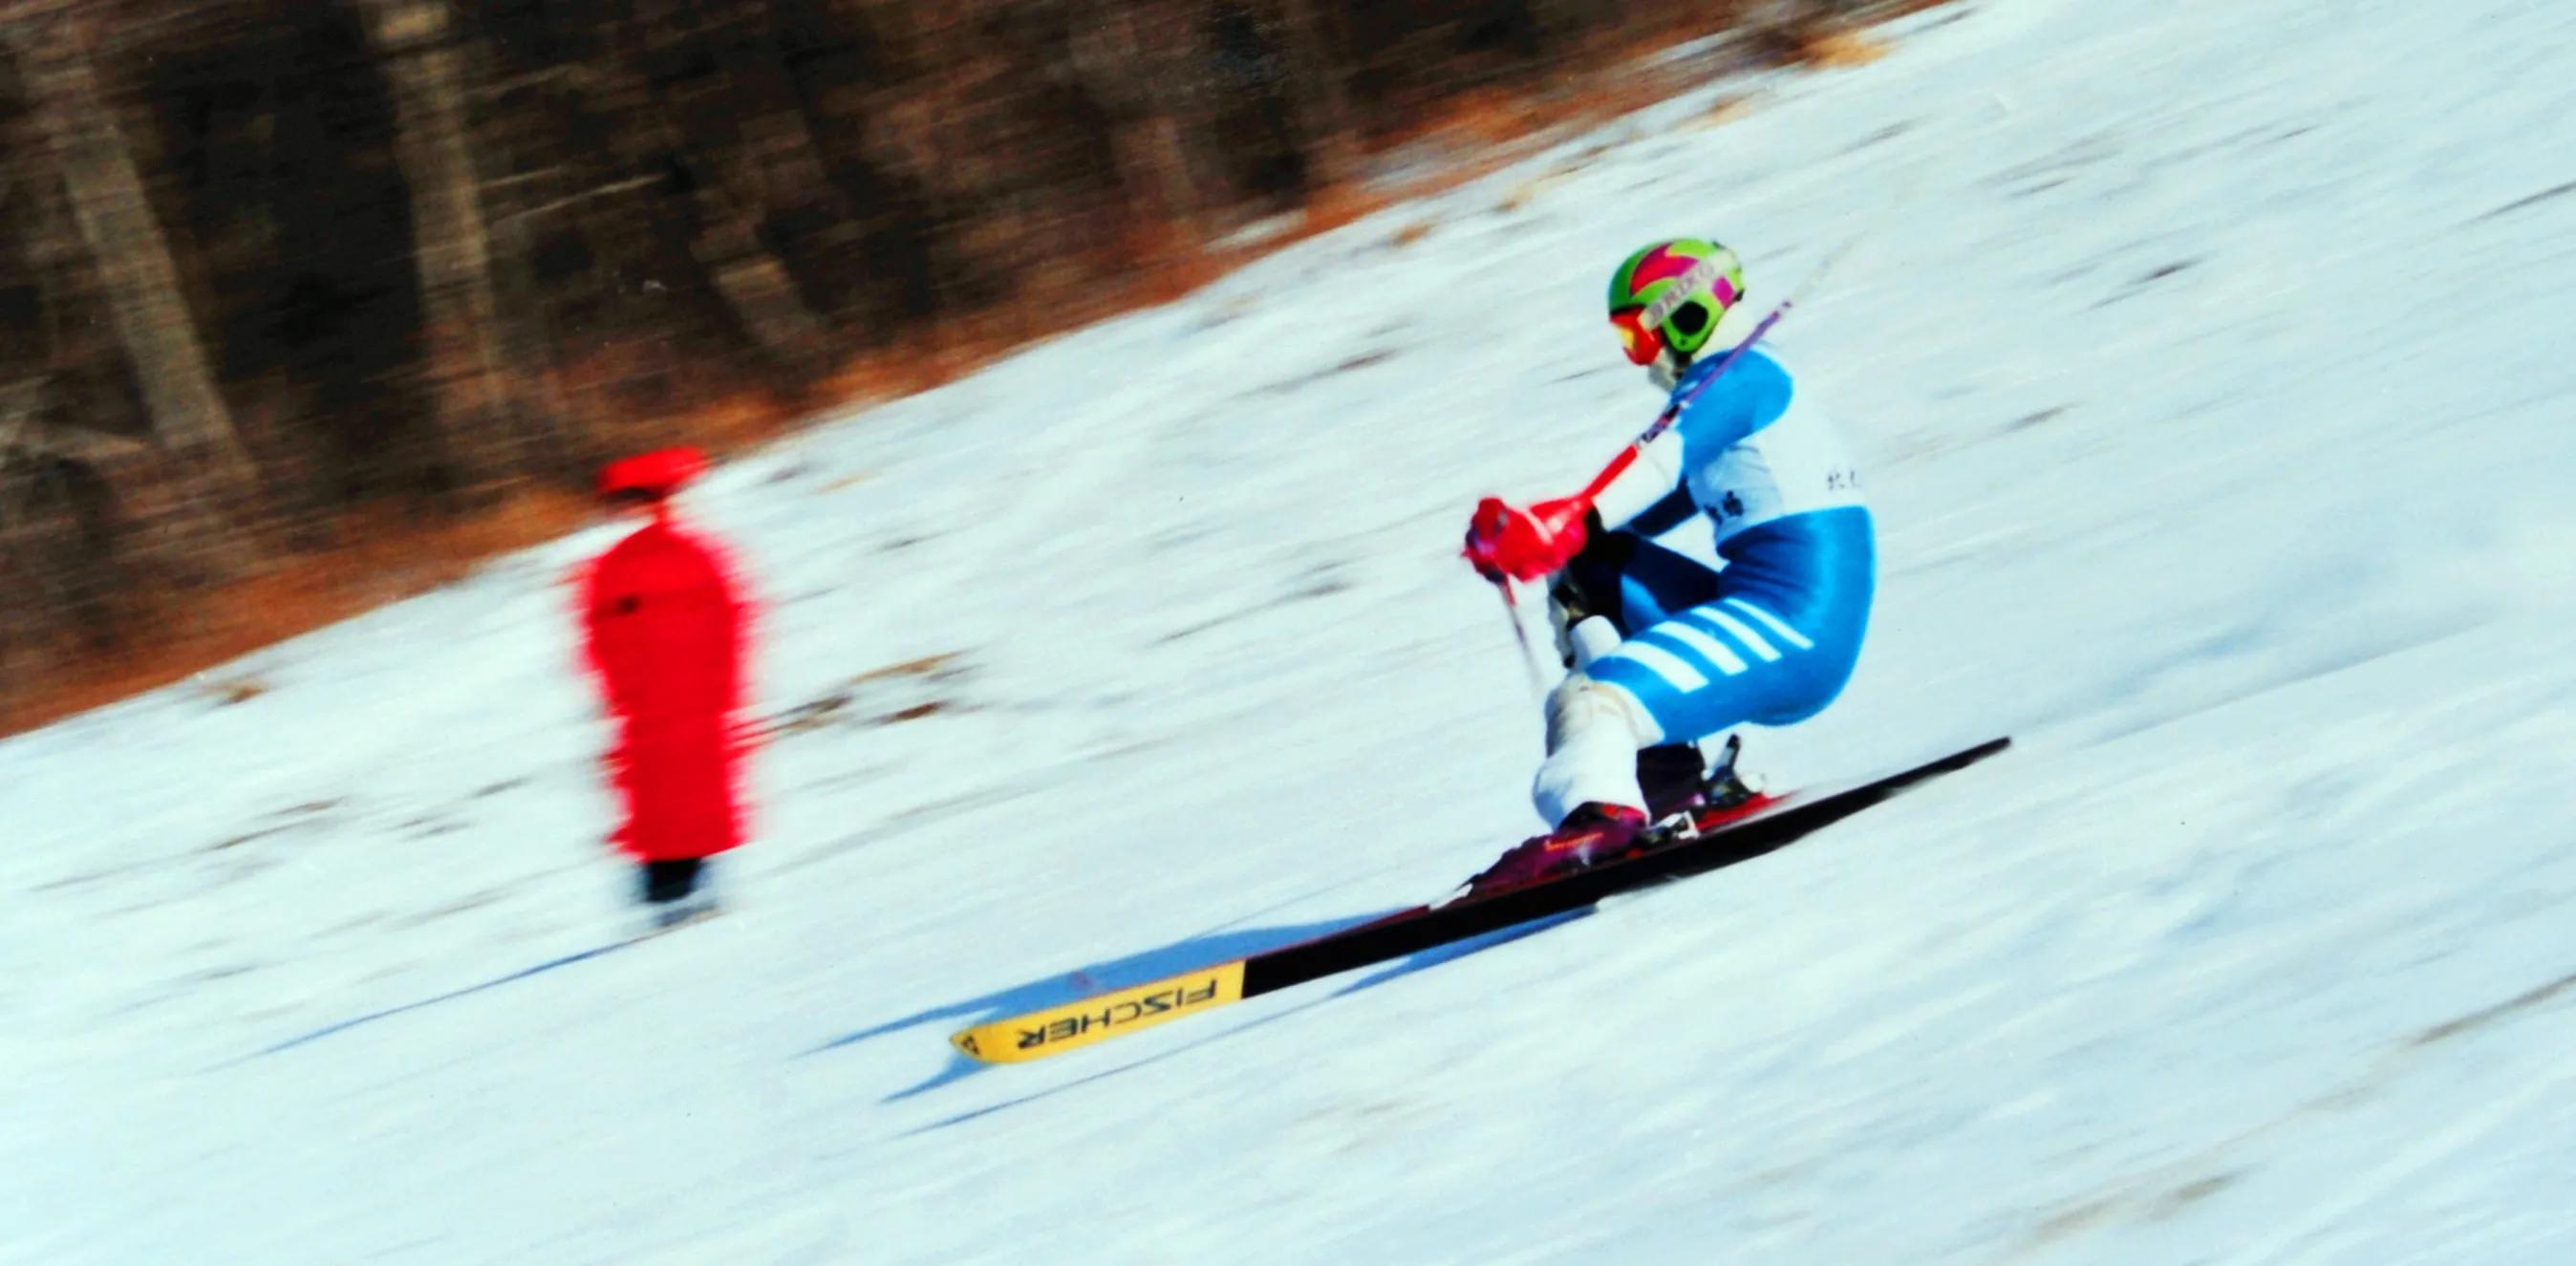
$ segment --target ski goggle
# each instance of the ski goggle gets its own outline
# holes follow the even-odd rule
[[[1666,344],[1661,332],[1643,323],[1644,309],[1630,309],[1611,315],[1611,324],[1620,337],[1627,358],[1635,365],[1644,366],[1652,364],[1665,349]]]

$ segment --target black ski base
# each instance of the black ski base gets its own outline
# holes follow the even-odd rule
[[[2009,738],[1998,738],[1891,775],[1791,795],[1703,834],[1676,833],[1639,854],[1517,888],[1466,896],[1444,905],[1417,907],[1344,931],[1246,958],[1242,994],[1246,998],[1594,905],[1604,898],[1662,882],[1709,872],[1760,857],[1882,802],[1924,781],[1966,768],[2009,748]]]

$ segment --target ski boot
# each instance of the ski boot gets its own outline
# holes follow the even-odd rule
[[[1752,801],[1757,793],[1736,773],[1735,764],[1741,748],[1740,738],[1730,735],[1713,764],[1707,762],[1696,745],[1685,743],[1662,744],[1640,750],[1637,759],[1638,774],[1652,820],[1659,822],[1686,812],[1698,816],[1735,809]]]
[[[1715,760],[1700,781],[1700,794],[1704,808],[1723,811],[1741,808],[1759,797],[1759,791],[1740,776],[1736,768],[1742,745],[1739,736],[1730,735]]]
[[[1642,749],[1637,753],[1636,762],[1639,784],[1644,794],[1650,819],[1659,822],[1700,807],[1705,803],[1704,778],[1704,758],[1694,744],[1668,743]]]
[[[1543,878],[1580,869],[1622,856],[1634,848],[1650,823],[1642,810],[1593,802],[1580,805],[1552,832],[1524,841],[1467,882],[1470,892],[1483,892],[1518,886]]]
[[[708,871],[702,858],[687,858],[645,862],[639,868],[640,898],[646,912],[639,934],[646,936],[656,935],[714,917],[721,910],[713,890],[705,882]]]

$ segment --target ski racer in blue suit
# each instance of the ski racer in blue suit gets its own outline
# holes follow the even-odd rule
[[[1810,718],[1832,703],[1851,677],[1869,621],[1876,575],[1874,525],[1839,439],[1779,363],[1748,346],[1729,358],[1711,348],[1719,318],[1745,295],[1740,263],[1730,250],[1702,238],[1660,242],[1628,257],[1611,280],[1609,310],[1633,360],[1671,393],[1670,424],[1628,448],[1583,494],[1518,509],[1488,498],[1472,520],[1465,553],[1483,574],[1499,582],[1548,580],[1570,673],[1547,699],[1547,755],[1534,781],[1534,802],[1554,829],[1508,853],[1475,882],[1501,886],[1576,867],[1627,847],[1649,823],[1638,771],[1640,750],[1694,743],[1748,723],[1780,727]]]

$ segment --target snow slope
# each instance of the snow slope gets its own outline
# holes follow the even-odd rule
[[[762,838],[724,874],[736,912],[686,933],[603,953],[625,920],[559,576],[609,537],[592,532],[238,666],[270,690],[232,707],[179,688],[1,744],[0,1260],[15,1262],[1319,1262],[2490,1263],[2576,1260],[2576,930],[2576,422],[2576,192],[2576,11],[2513,0],[1980,0],[1915,18],[1879,65],[1757,82],[1750,114],[1718,124],[1714,89],[1277,256],[1185,302],[1053,342],[951,388],[859,415],[721,472],[693,505],[737,541],[769,601],[762,706],[798,721],[761,755]],[[1568,490],[1653,413],[1594,310],[1602,270],[1652,235],[1711,230],[1743,249],[1763,305],[1865,227],[1876,230],[1778,344],[1865,455],[1888,568],[1874,643],[1845,702],[1807,727],[1753,736],[1753,762],[1787,785],[2008,731],[2016,752],[1764,859],[1457,958],[1322,982],[1034,1066],[977,1072],[942,1043],[958,1023],[1262,946],[1438,893],[1526,830],[1534,712],[1495,600],[1453,557],[1472,499]]]

